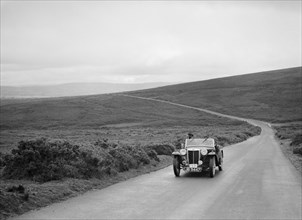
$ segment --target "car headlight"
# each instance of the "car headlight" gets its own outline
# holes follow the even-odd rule
[[[182,149],[181,148],[180,153],[182,156],[186,155],[186,149]]]
[[[201,148],[201,150],[200,151],[203,156],[207,154],[207,149],[205,148]]]

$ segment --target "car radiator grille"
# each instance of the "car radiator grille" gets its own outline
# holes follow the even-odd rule
[[[188,154],[188,158],[189,164],[198,164],[199,156],[200,152],[198,151],[190,151],[189,149]]]

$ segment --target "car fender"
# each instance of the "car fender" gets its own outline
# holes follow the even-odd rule
[[[175,151],[175,152],[172,153],[172,155],[177,156],[181,156],[180,152]]]
[[[179,158],[180,161],[181,156],[180,152],[173,152],[172,155],[174,158]]]
[[[216,154],[211,154],[207,156],[211,159],[214,158],[215,158],[215,161],[218,166],[219,162],[218,155]]]
[[[179,161],[181,161],[181,154],[178,152],[173,152],[172,154],[173,158],[178,158]]]

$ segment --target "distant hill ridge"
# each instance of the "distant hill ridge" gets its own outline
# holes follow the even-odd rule
[[[131,84],[99,83],[71,83],[55,85],[31,86],[1,86],[1,98],[17,98],[40,97],[58,97],[69,96],[92,95],[99,94],[114,93],[118,92],[138,90],[152,88],[167,85],[171,83],[158,82],[160,83],[149,83]]]
[[[293,68],[283,69],[263,72],[241,75],[195,82],[167,86],[139,91],[129,92],[129,94],[146,97],[156,98],[193,106],[205,108],[219,112],[249,118],[254,118],[274,122],[280,122],[302,120],[302,76],[301,67],[295,67]]]
[[[301,67],[292,68],[256,73],[188,83],[165,86],[155,88],[136,91],[129,91],[124,93],[138,96],[155,98],[207,109],[222,113],[246,118],[250,118],[277,123],[296,121],[302,121],[302,76]],[[102,121],[98,125],[110,124],[133,123],[141,123],[142,118],[150,118],[154,114],[158,114],[162,117],[167,118],[171,117],[171,113],[156,110],[156,104],[151,108],[147,106],[151,104],[150,101],[138,101],[113,94],[107,95],[96,95],[76,97],[68,97],[41,99],[12,99],[0,100],[1,108],[2,124],[9,128],[22,124],[27,125],[43,122],[46,126],[50,120],[52,124],[72,123],[76,124],[76,120],[81,120],[81,123],[95,125],[95,119]],[[181,119],[183,113],[173,115],[180,125],[184,123]],[[203,119],[192,116],[189,120],[198,121]],[[144,111],[139,112],[139,108]],[[137,117],[138,113],[141,117]]]
[[[301,83],[301,79],[302,75],[301,71],[302,67],[295,67],[291,68],[283,69],[261,72],[253,73],[224,77],[199,81],[176,84],[164,86],[162,88],[148,89],[149,91],[172,90],[181,88],[185,88],[189,86],[207,88],[217,88],[218,86],[222,88],[229,87],[235,87],[233,86],[243,87],[249,85],[254,86],[258,84],[259,85],[269,84],[276,83],[280,84],[285,83]]]

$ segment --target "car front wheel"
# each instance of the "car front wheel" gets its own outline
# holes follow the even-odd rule
[[[212,179],[215,175],[216,164],[215,157],[214,157],[212,159],[211,157],[210,163],[209,173],[210,171],[210,176]]]
[[[179,177],[180,173],[180,165],[179,161],[177,157],[174,157],[173,162],[173,170],[176,177]]]

